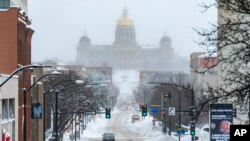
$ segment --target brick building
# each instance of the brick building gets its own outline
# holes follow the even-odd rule
[[[0,11],[0,68],[0,73],[4,74],[8,74],[12,73],[16,69],[17,69],[19,65],[26,65],[31,64],[31,40],[34,30],[30,27],[31,22],[25,12],[18,7],[11,7],[8,9]],[[23,106],[22,108],[23,102],[23,93],[22,88],[30,86],[31,78],[31,71],[27,69],[19,73],[19,77],[18,88],[19,88],[18,95],[18,141],[22,141],[24,136],[26,137],[26,141],[30,141],[31,132],[30,125],[31,110],[30,106],[27,106],[26,112],[26,135],[23,135],[22,128]],[[30,93],[28,93],[26,98],[27,105],[31,104],[31,100]]]

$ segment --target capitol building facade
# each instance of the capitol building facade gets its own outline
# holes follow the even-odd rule
[[[148,70],[171,70],[174,64],[174,51],[172,47],[171,38],[165,35],[159,40],[159,45],[149,46],[140,46],[136,41],[136,34],[134,22],[131,18],[129,18],[127,13],[127,9],[125,8],[121,17],[117,21],[116,29],[115,34],[115,40],[113,44],[109,45],[93,45],[89,37],[85,35],[80,38],[79,44],[77,47],[77,53],[76,64],[82,65],[86,67],[99,67],[106,66],[111,67],[115,69],[125,69]]]

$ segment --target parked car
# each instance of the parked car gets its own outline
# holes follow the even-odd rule
[[[132,123],[136,121],[140,121],[140,117],[138,113],[134,113],[131,118],[132,118]]]
[[[104,133],[103,136],[103,141],[115,141],[115,137],[114,133]]]

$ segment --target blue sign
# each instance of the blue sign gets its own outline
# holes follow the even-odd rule
[[[185,134],[185,130],[176,130],[176,133],[179,134]]]
[[[151,112],[155,114],[159,112],[160,111],[156,108],[151,108]]]
[[[37,102],[38,103],[33,103],[32,106],[32,110],[31,115],[32,119],[41,119],[42,117],[42,108],[41,104]]]

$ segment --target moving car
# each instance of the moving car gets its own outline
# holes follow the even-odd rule
[[[138,113],[134,113],[131,118],[132,118],[132,123],[136,121],[140,121],[140,117]]]
[[[115,141],[115,137],[114,133],[104,133],[103,136],[103,141]]]

